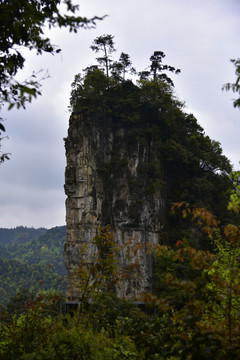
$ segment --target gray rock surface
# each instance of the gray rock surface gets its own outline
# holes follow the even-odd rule
[[[125,126],[113,124],[112,119],[107,116],[93,116],[89,119],[82,112],[76,112],[71,115],[68,134],[65,144],[67,161],[65,177],[67,235],[64,253],[64,259],[68,274],[68,281],[67,298],[72,299],[79,299],[81,295],[76,278],[74,274],[82,260],[80,253],[82,246],[87,243],[88,254],[84,256],[91,258],[92,247],[91,240],[94,236],[97,226],[110,224],[117,243],[127,247],[130,241],[138,250],[132,254],[132,258],[127,257],[124,251],[119,255],[122,266],[128,266],[129,262],[137,264],[135,274],[117,285],[116,292],[119,297],[135,300],[140,299],[143,292],[151,290],[151,282],[153,267],[152,255],[147,252],[147,244],[152,245],[160,241],[160,234],[164,219],[164,198],[159,185],[161,178],[161,164],[155,144],[146,136],[140,139],[136,136],[137,128],[133,131]]]

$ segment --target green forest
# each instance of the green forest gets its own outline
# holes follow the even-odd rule
[[[65,226],[53,228],[49,230],[42,228],[36,229],[23,227],[21,226],[14,229],[0,229],[0,304],[5,305],[9,302],[10,298],[23,289],[27,289],[31,292],[35,294],[43,290],[65,291],[66,285],[66,270],[63,261],[63,248],[65,241]]]
[[[118,60],[113,59],[114,47],[113,36],[105,35],[95,39],[91,48],[100,55],[97,59],[98,64],[87,67],[82,74],[77,74],[73,83],[70,104],[71,111],[84,114],[87,126],[91,126],[97,114],[101,116],[109,116],[116,125],[122,124],[127,129],[130,141],[153,140],[158,145],[159,162],[150,163],[142,172],[149,172],[150,184],[133,183],[132,186],[151,193],[160,188],[166,193],[166,219],[160,243],[148,249],[155,258],[153,285],[153,292],[144,294],[141,308],[132,302],[116,298],[113,287],[120,279],[118,269],[118,248],[112,236],[110,226],[99,228],[93,241],[96,249],[93,263],[81,265],[76,273],[83,293],[79,307],[69,313],[60,312],[66,286],[66,275],[62,257],[66,230],[64,226],[51,229],[32,229],[21,227],[14,229],[0,229],[1,265],[0,352],[1,359],[47,360],[62,359],[134,359],[143,360],[160,359],[164,360],[213,359],[235,360],[240,358],[240,274],[239,270],[240,254],[240,172],[234,172],[229,160],[223,155],[220,144],[207,136],[194,115],[185,112],[184,104],[175,96],[172,75],[178,75],[180,70],[164,63],[165,54],[158,50],[151,56],[148,70],[137,72],[132,66],[129,56],[123,52]],[[128,273],[120,275],[127,277]]]

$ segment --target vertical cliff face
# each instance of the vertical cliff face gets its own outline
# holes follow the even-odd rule
[[[137,130],[130,129],[121,125],[113,124],[111,117],[94,115],[89,119],[82,113],[75,112],[71,115],[68,136],[65,144],[67,162],[65,176],[67,236],[64,253],[64,259],[68,274],[68,281],[67,298],[77,298],[81,296],[74,273],[82,260],[80,252],[83,245],[87,243],[89,258],[92,250],[91,239],[95,236],[96,226],[111,224],[115,240],[119,244],[132,244],[138,246],[138,251],[131,260],[137,264],[137,271],[134,276],[120,283],[116,288],[117,296],[137,300],[143,291],[150,291],[153,266],[151,255],[146,252],[146,243],[153,244],[158,243],[163,222],[164,199],[161,190],[161,165],[156,146],[147,135],[140,139],[137,135]],[[119,254],[122,265],[127,267],[129,260],[124,254]]]

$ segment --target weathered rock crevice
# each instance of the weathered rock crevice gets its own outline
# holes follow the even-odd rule
[[[159,181],[161,180],[161,164],[156,145],[147,135],[140,140],[132,136],[126,126],[113,124],[110,116],[93,115],[89,120],[82,112],[76,112],[71,115],[68,134],[65,144],[67,162],[65,176],[67,237],[64,252],[64,259],[68,274],[68,281],[67,298],[77,298],[81,296],[74,273],[81,261],[80,252],[82,244],[90,244],[96,230],[96,226],[103,226],[110,224],[114,234],[115,241],[120,244],[127,244],[130,240],[133,245],[141,244],[141,249],[132,261],[136,261],[138,270],[134,277],[128,279],[117,286],[116,291],[118,296],[130,299],[137,300],[143,291],[151,291],[151,282],[153,267],[153,258],[146,250],[147,243],[152,244],[159,242],[161,230],[164,220],[164,208],[165,202],[163,192],[160,187],[151,186],[156,177],[150,169],[158,169]],[[127,266],[129,261],[124,253],[120,254],[122,264]],[[92,247],[89,245],[89,255]]]

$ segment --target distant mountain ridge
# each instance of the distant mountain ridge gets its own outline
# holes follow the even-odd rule
[[[45,233],[48,230],[45,228],[40,228],[36,229],[31,227],[31,228],[26,227],[22,226],[19,226],[15,228],[0,228],[0,245],[1,247],[7,244],[13,243],[17,242],[18,243],[36,239]]]
[[[0,304],[5,305],[9,300],[11,296],[14,296],[17,290],[23,287],[29,289],[29,291],[37,292],[42,289],[45,290],[52,290],[65,292],[66,286],[66,270],[63,261],[63,249],[66,237],[66,226],[61,226],[55,227],[48,230],[44,228],[34,229],[20,226],[13,229],[0,228]]]

